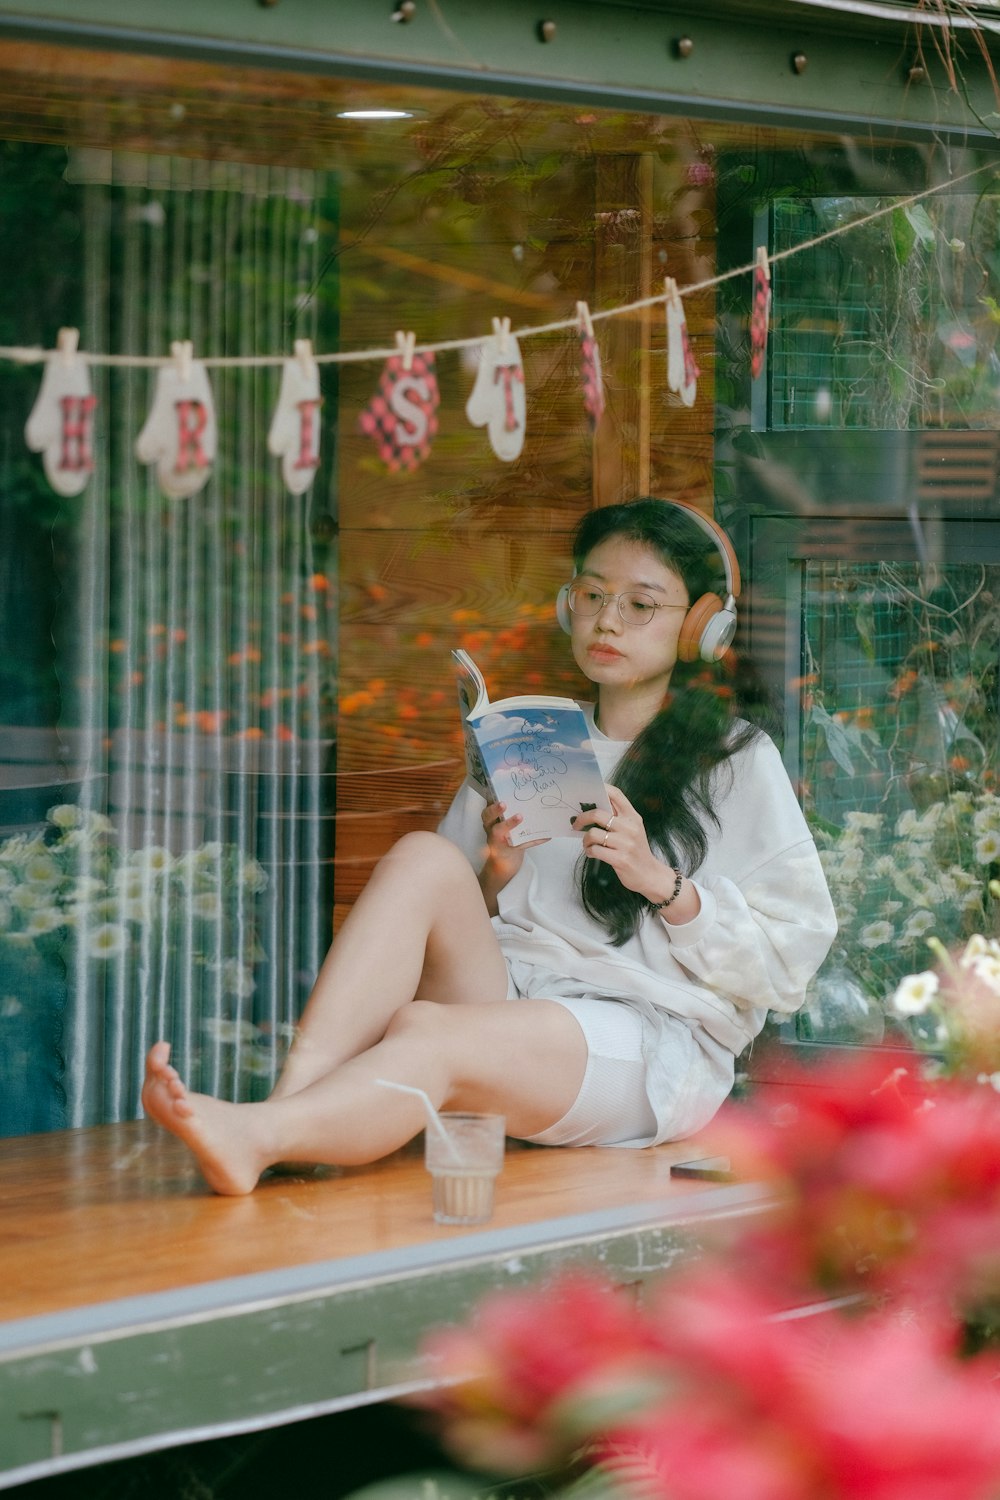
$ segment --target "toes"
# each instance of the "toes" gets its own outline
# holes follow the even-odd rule
[[[147,1055],[147,1073],[154,1076],[160,1074],[167,1068],[170,1051],[169,1043],[162,1040],[153,1045]]]

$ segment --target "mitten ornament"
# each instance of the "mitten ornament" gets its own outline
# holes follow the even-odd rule
[[[509,332],[510,319],[493,318],[494,334],[483,342],[479,367],[473,389],[466,405],[466,416],[473,426],[487,428],[491,445],[498,458],[507,462],[515,460],[522,450],[526,427],[526,403],[523,367],[517,341]]]
[[[51,487],[60,495],[77,496],[83,491],[93,470],[93,430],[97,399],[91,392],[89,366],[77,353],[79,333],[74,327],[59,330],[56,353],[47,360],[39,392],[25,427],[25,439],[30,450],[42,453],[44,471]]]
[[[383,368],[376,393],[359,417],[359,429],[374,440],[380,457],[391,471],[415,471],[428,456],[438,425],[436,412],[440,401],[433,352],[414,352],[415,335],[399,332],[395,336],[400,353],[388,357]]]
[[[700,371],[695,361],[687,328],[685,311],[674,279],[667,277],[665,281],[665,302],[667,341],[667,380],[670,391],[679,395],[683,403],[689,407],[694,404]]]
[[[750,327],[751,337],[751,375],[754,380],[759,377],[763,369],[768,333],[771,293],[769,264],[765,247],[761,246],[758,250],[753,282],[753,302]]]
[[[583,402],[589,425],[592,431],[596,429],[605,408],[600,350],[595,337],[592,319],[587,303],[580,300],[577,304],[580,347],[580,373],[583,390]]]
[[[311,340],[295,340],[295,357],[284,361],[279,397],[268,433],[267,443],[270,454],[282,458],[282,474],[289,493],[296,495],[304,493],[312,482],[320,462],[320,433],[318,416],[322,400],[320,392],[318,366],[313,356]]]
[[[169,498],[189,498],[199,491],[208,480],[217,453],[217,429],[211,388],[204,365],[192,358],[193,346],[189,340],[171,344],[172,363],[158,369],[152,406],[134,447],[140,463],[156,466],[157,479],[162,492]]]

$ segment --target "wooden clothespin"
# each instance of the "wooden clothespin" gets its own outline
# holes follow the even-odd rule
[[[303,377],[308,380],[314,374],[315,364],[311,339],[295,339],[294,344],[294,356],[300,365]]]
[[[171,355],[176,365],[179,379],[182,383],[186,383],[190,378],[193,359],[193,342],[189,340],[171,342]]]
[[[679,306],[681,301],[678,290],[677,284],[674,278],[667,276],[664,280],[664,287],[665,301],[666,305],[675,309]]]
[[[412,367],[416,336],[413,331],[405,332],[398,330],[395,335],[397,350],[402,362],[402,367],[405,372],[409,372]]]
[[[495,316],[492,321],[494,334],[498,341],[500,354],[505,353],[510,332],[510,318],[506,317],[500,318]]]
[[[763,275],[766,280],[770,283],[770,271],[767,251],[765,245],[757,246],[756,257],[756,267]]]
[[[62,362],[67,365],[71,363],[77,352],[79,343],[79,329],[72,327],[65,327],[58,330],[57,341],[57,352]]]
[[[594,331],[592,317],[587,302],[578,300],[576,304],[577,316],[581,334],[594,338]]]

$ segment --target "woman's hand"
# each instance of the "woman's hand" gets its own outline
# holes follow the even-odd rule
[[[577,815],[573,820],[575,825],[584,829],[583,848],[587,856],[610,866],[625,887],[640,894],[654,904],[671,897],[677,872],[656,855],[650,847],[642,818],[619,788],[609,785],[610,809],[599,808]],[[692,911],[690,899],[677,900],[677,915],[688,921],[701,905],[692,886],[684,880],[684,896],[688,898],[688,891],[696,900]]]
[[[531,841],[513,848],[510,843],[510,836],[514,829],[524,821],[520,814],[507,816],[506,803],[488,803],[481,814],[486,840],[486,859],[480,874],[480,884],[491,915],[497,915],[496,895],[517,875],[523,861],[525,851],[549,840],[545,839]]]

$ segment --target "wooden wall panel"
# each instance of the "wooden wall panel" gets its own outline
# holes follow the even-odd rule
[[[526,690],[587,694],[553,619],[553,595],[569,573],[572,529],[588,508],[653,492],[711,505],[714,299],[704,292],[688,306],[689,326],[702,374],[697,403],[689,410],[666,391],[663,306],[597,322],[605,378],[606,412],[594,437],[582,406],[576,330],[523,339],[528,430],[520,459],[505,465],[492,454],[485,431],[470,428],[464,410],[475,374],[475,353],[449,350],[438,355],[439,430],[428,461],[413,474],[389,474],[358,427],[358,415],[374,391],[379,370],[371,364],[346,365],[339,375],[339,456],[341,589],[336,898],[338,919],[358,893],[374,861],[403,831],[436,824],[463,774],[449,652],[461,643],[479,660],[494,695]],[[666,269],[683,284],[712,274],[715,221],[703,178],[690,176],[690,148],[546,160],[544,134],[528,130],[513,161],[508,141],[469,162],[437,149],[433,189],[421,178],[409,211],[404,183],[372,220],[355,223],[347,193],[342,223],[343,347],[391,347],[395,328],[414,329],[419,341],[471,338],[490,332],[492,316],[510,315],[514,328],[574,317],[580,297],[596,311],[659,294]]]

